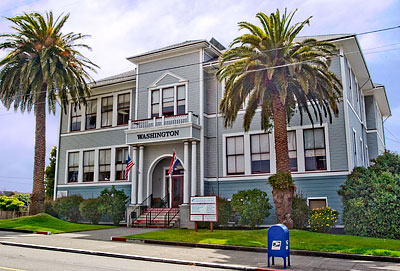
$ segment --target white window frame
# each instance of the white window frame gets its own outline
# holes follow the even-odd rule
[[[359,165],[358,156],[358,150],[357,133],[356,131],[353,127],[352,131],[353,130],[352,138],[352,142],[354,149],[352,149],[353,164],[353,168],[357,167]]]
[[[310,199],[311,200],[325,200],[326,202],[326,207],[329,207],[328,201],[328,197],[307,197],[307,205],[309,206]]]
[[[360,153],[361,159],[360,159],[362,163],[362,166],[365,166],[365,161],[364,150],[364,146],[362,137],[359,138],[360,146]]]

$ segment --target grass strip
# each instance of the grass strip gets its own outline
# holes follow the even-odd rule
[[[8,219],[0,220],[0,228],[15,229],[19,229],[39,231],[50,231],[52,234],[57,233],[62,233],[93,230],[102,229],[106,229],[116,227],[114,226],[102,225],[80,224],[68,222],[59,219],[51,216],[47,214],[38,214],[38,215],[22,217],[13,219]]]
[[[400,257],[400,240],[372,238],[368,237],[362,237],[346,235],[328,234],[297,230],[290,230],[290,243],[291,249],[314,251],[344,253],[381,256]],[[255,230],[215,230],[211,233],[208,229],[200,229],[197,233],[193,230],[181,229],[171,229],[167,230],[131,235],[125,237],[137,239],[147,239],[184,242],[229,245],[256,247],[267,247],[267,229]]]

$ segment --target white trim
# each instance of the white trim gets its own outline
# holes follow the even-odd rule
[[[113,103],[112,120],[112,127],[116,127],[117,125],[118,109],[118,95],[120,94],[113,94]]]
[[[374,130],[367,130],[366,132],[367,134],[372,133],[376,133],[378,138],[384,146],[385,146],[385,145],[384,141],[379,132],[377,129],[372,129]]]
[[[204,195],[204,158],[205,154],[204,145],[205,138],[204,131],[204,115],[205,111],[204,104],[204,79],[203,77],[204,73],[203,69],[204,53],[203,54],[204,50],[203,47],[199,52],[200,56],[199,71],[199,84],[200,96],[199,100],[200,104],[199,111],[199,119],[201,128],[200,131],[200,165],[200,196]]]
[[[362,166],[365,166],[364,146],[362,137],[360,137],[359,139],[360,145],[361,143],[360,148],[361,149],[360,152],[361,150],[360,154],[361,158]]]
[[[104,97],[100,97],[98,98],[97,99],[97,106],[96,110],[97,108],[96,117],[96,129],[104,129],[101,127],[102,115],[101,117],[102,113],[101,115],[102,99]],[[106,128],[108,128],[107,126]]]
[[[138,105],[139,89],[139,64],[137,64],[136,69],[136,82],[135,97],[136,95],[135,100],[135,118],[133,119],[137,120],[138,118]]]
[[[357,137],[357,132],[353,127],[352,130],[353,131],[352,138],[352,145],[354,145],[354,152],[356,153],[353,153],[353,148],[352,151],[353,163],[353,167],[351,168],[354,168],[358,166],[358,158]]]
[[[150,84],[148,88],[157,88],[161,86],[157,86],[158,83],[168,75],[173,77],[177,79],[179,83],[187,82],[188,80],[180,76],[169,71],[167,71],[157,79],[151,84]],[[166,86],[162,85],[160,85],[164,87]],[[176,84],[175,82],[174,84]]]
[[[83,131],[72,132],[67,134],[61,134],[60,136],[62,137],[79,135],[86,134],[101,132],[104,132],[116,130],[121,130],[125,129],[128,130],[128,125],[119,125],[121,126],[113,127],[107,127],[96,129],[91,129]]]
[[[81,108],[81,127],[80,131],[84,131],[86,128],[86,105],[82,105]]]
[[[121,185],[131,185],[131,182],[125,181],[123,182],[98,182],[94,183],[94,182],[76,183],[66,184],[62,185],[58,185],[59,188],[79,187],[95,186],[104,186]]]
[[[100,149],[95,149],[94,152],[94,176],[93,181],[95,182],[99,182],[99,154]],[[101,148],[101,150],[107,149],[105,148]]]
[[[328,198],[326,197],[307,197],[307,204],[309,207],[309,200],[325,200],[326,202],[326,207],[329,207],[328,202]]]
[[[68,104],[67,117],[67,133],[71,133],[71,124],[72,108],[72,102]],[[63,109],[59,110],[62,111],[62,110]],[[61,112],[60,113],[61,115]]]
[[[347,103],[349,107],[350,107],[353,112],[355,116],[362,126],[365,126],[365,123],[362,121],[357,113],[354,108],[348,100],[347,99]]]
[[[348,171],[349,170],[353,167],[351,167],[352,163],[351,154],[352,153],[351,148],[350,142],[351,142],[350,132],[349,121],[349,115],[347,103],[348,102],[344,103],[343,102],[344,114],[345,132],[347,148]],[[348,100],[347,91],[347,82],[346,77],[347,79],[345,68],[345,62],[344,64],[345,58],[343,57],[340,58],[341,68],[341,75],[343,87],[343,96],[346,101]],[[342,46],[340,49],[340,55],[344,55],[344,51]]]
[[[53,199],[54,200],[56,199],[57,193],[58,182],[59,180],[58,175],[59,171],[58,169],[60,165],[59,166],[60,148],[60,138],[62,126],[62,118],[63,110],[60,106],[59,115],[59,119],[58,132],[57,141],[56,158],[55,173],[54,180]]]
[[[341,176],[346,176],[352,172],[346,171],[329,171],[323,170],[325,171],[318,171],[296,172],[292,172],[291,175],[295,178],[299,178],[320,177]],[[269,174],[264,173],[264,174],[241,175],[229,175],[225,177],[219,177],[219,181],[237,181],[258,180],[265,180],[272,175],[274,174],[270,173],[267,173]],[[209,177],[204,179],[207,181],[211,181],[210,182],[216,181],[216,177]]]

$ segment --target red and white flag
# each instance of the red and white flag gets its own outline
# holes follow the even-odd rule
[[[128,176],[128,174],[130,170],[134,165],[134,164],[131,159],[129,155],[128,156],[128,161],[127,159],[126,164],[125,175],[124,176],[126,180]]]

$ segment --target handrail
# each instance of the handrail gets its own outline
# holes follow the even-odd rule
[[[152,200],[153,194],[150,194],[149,196],[140,203],[140,205],[136,206],[131,213],[136,212],[138,208],[142,207],[149,198],[151,198],[151,202]],[[140,215],[137,215],[135,219],[131,221],[131,225],[132,224],[136,221],[137,218],[138,220],[139,216],[143,214],[143,210],[141,210],[139,214]]]
[[[174,219],[179,212],[179,209],[177,210],[173,208],[172,208],[167,212],[167,216],[166,214],[164,221],[164,225],[169,227],[170,226],[170,222]],[[170,218],[170,215],[171,211],[174,211],[174,215]]]

